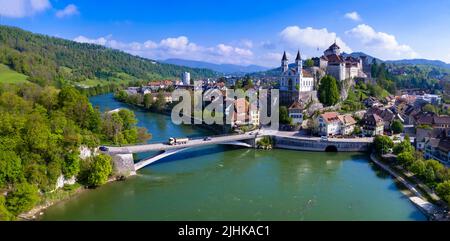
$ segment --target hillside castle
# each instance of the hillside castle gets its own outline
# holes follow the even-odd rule
[[[287,103],[294,101],[314,98],[318,97],[316,93],[320,79],[326,74],[333,76],[336,80],[341,81],[348,79],[361,78],[367,78],[367,76],[363,70],[365,60],[362,58],[349,56],[345,57],[342,54],[339,46],[334,42],[329,48],[325,50],[323,56],[314,58],[312,58],[315,66],[304,69],[300,51],[298,51],[293,68],[289,68],[289,63],[285,51],[281,61],[281,73],[279,79],[279,88],[281,92],[281,98],[282,102]]]

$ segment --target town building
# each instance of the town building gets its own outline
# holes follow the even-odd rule
[[[415,146],[417,150],[423,151],[425,148],[425,144],[431,139],[440,139],[445,137],[446,135],[447,130],[428,128],[420,128],[420,127],[416,129]]]
[[[304,107],[302,103],[298,101],[296,101],[292,103],[292,104],[288,109],[289,117],[292,118],[293,124],[297,124],[301,125],[303,121],[303,113]]]
[[[428,140],[425,144],[425,147],[424,158],[429,159],[434,159],[448,166],[450,165],[450,138],[446,137],[447,138],[432,138]]]
[[[321,114],[318,118],[318,125],[319,135],[324,136],[329,136],[338,135],[340,132],[340,121],[338,117],[338,113],[336,112],[328,112]]]
[[[349,114],[343,114],[345,115],[340,115],[338,116],[340,123],[340,134],[343,135],[350,135],[353,133],[356,123],[355,119]]]
[[[384,122],[382,118],[378,115],[374,113],[366,113],[362,120],[363,128],[363,134],[366,136],[371,136],[382,135],[384,130]]]
[[[190,85],[191,81],[191,77],[189,72],[183,72],[181,78],[181,83],[179,84],[186,85]]]

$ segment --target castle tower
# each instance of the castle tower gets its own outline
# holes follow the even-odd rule
[[[285,50],[281,61],[281,65],[283,73],[287,71],[288,71],[288,61]]]
[[[296,69],[297,73],[301,74],[300,75],[301,77],[302,73],[302,69],[303,69],[301,56],[299,51],[298,49],[297,55],[295,61],[296,65]]]

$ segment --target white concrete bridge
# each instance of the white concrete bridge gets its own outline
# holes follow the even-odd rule
[[[291,132],[265,131],[256,131],[251,133],[213,136],[207,139],[201,138],[189,139],[187,144],[171,145],[165,142],[117,147],[110,146],[105,152],[113,157],[120,173],[129,173],[133,174],[140,169],[164,158],[189,149],[197,147],[201,147],[211,145],[229,145],[240,146],[248,148],[255,147],[258,139],[267,136],[271,136],[274,141],[274,146],[277,148],[308,151],[328,151],[353,152],[368,151],[370,145],[373,141],[373,138],[328,138],[326,141],[318,137],[311,137],[299,136]],[[132,154],[137,153],[145,153],[148,152],[160,152],[154,156],[134,163]]]
[[[173,145],[168,144],[168,142],[163,142],[147,144],[137,145],[124,146],[120,147],[107,147],[108,149],[107,153],[112,155],[117,154],[123,154],[142,153],[154,151],[164,151],[185,148],[189,148],[208,145],[226,144],[227,145],[237,145],[242,146],[251,147],[251,144],[246,145],[245,142],[254,140],[257,137],[256,134],[250,134],[245,134],[226,135],[218,136],[211,136],[209,140],[204,140],[204,138],[195,138],[189,139],[188,143],[185,144]],[[258,135],[259,137],[263,135]]]

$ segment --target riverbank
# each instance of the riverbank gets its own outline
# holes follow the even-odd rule
[[[161,114],[167,116],[171,116],[171,113],[172,109],[167,108],[163,109],[160,111],[155,111],[151,109],[145,108],[145,106],[144,105],[134,104],[129,103],[119,100],[118,99],[114,97],[115,100],[126,105],[141,109],[141,110],[152,113]],[[204,125],[202,120],[202,124],[191,124],[191,126],[195,126],[206,130],[211,131],[216,134],[222,134],[226,132],[225,128],[223,126],[215,124],[211,125],[205,124]],[[196,118],[191,116],[191,123],[195,123],[196,119],[194,119]]]
[[[371,161],[394,177],[397,182],[400,183],[410,191],[401,190],[410,200],[413,203],[431,220],[440,221],[450,221],[450,217],[443,207],[435,205],[431,202],[436,202],[436,200],[430,200],[430,197],[437,197],[437,195],[429,189],[420,188],[420,183],[415,182],[413,183],[411,182],[405,173],[398,173],[392,168],[388,165],[384,163],[376,157],[375,153],[372,153],[370,156]],[[420,191],[416,188],[419,187]]]
[[[62,202],[67,201],[71,199],[76,197],[82,193],[91,190],[95,190],[91,188],[85,187],[78,183],[70,186],[70,189],[66,189],[64,188],[58,189],[53,192],[46,194],[46,197],[36,206],[32,209],[26,212],[19,214],[17,217],[19,221],[30,221],[39,220],[39,217],[43,215],[46,210],[51,207]],[[123,181],[123,178],[112,177],[106,182],[100,186],[106,185],[113,182],[119,181]]]

